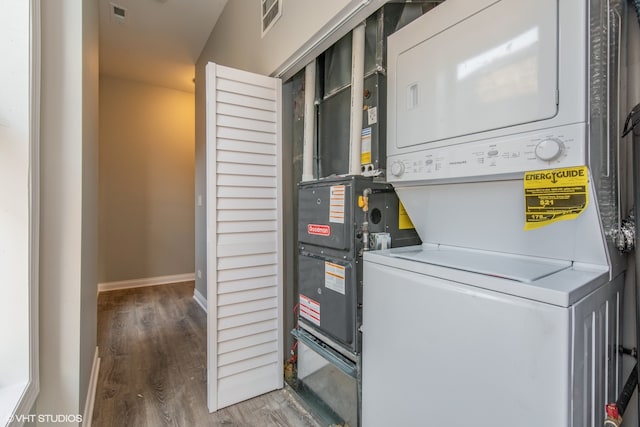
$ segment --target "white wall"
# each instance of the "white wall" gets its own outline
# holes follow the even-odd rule
[[[260,14],[260,3],[249,1],[232,1],[228,2],[201,54],[197,66],[204,67],[208,61],[257,73],[269,75],[287,60],[298,49],[348,5],[353,2],[350,0],[283,0],[282,16],[267,33],[264,38],[261,37]]]
[[[100,283],[190,273],[194,270],[194,94],[153,85],[102,75],[100,79],[100,185],[99,243]]]
[[[96,175],[97,129],[97,37],[98,25],[97,0],[48,0],[42,2],[41,163],[40,284],[40,393],[34,411],[39,414],[82,414],[84,406],[92,360],[96,344],[96,290],[97,278],[96,267],[97,253],[95,241],[97,223],[96,206],[97,180]]]
[[[99,90],[99,48],[98,29],[99,13],[97,0],[83,0],[82,32],[83,36],[82,43],[82,207],[81,252],[82,253],[80,302],[81,306],[80,321],[80,409],[83,410],[90,379],[97,339],[97,294],[96,285],[98,281],[98,186]]]
[[[0,300],[0,324],[2,340],[0,347],[0,388],[27,381],[29,377],[29,352],[28,292],[29,270],[29,195],[28,191],[29,165],[29,29],[29,2],[22,0],[3,1],[3,12],[0,16],[0,55],[2,62],[0,70],[0,282],[3,291]]]

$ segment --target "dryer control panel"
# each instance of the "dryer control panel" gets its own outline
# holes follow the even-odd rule
[[[526,133],[466,143],[423,150],[389,157],[387,166],[389,182],[401,182],[435,180],[466,180],[471,178],[492,177],[499,175],[513,176],[532,170],[577,166],[585,164],[585,143],[586,137],[584,123],[530,133]]]

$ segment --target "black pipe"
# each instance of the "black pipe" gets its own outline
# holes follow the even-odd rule
[[[633,107],[631,111],[626,118],[623,130],[622,137],[626,137],[630,133],[635,130],[635,129],[640,122],[640,104]]]
[[[376,189],[371,189],[371,194],[390,193],[392,193],[396,191],[392,188],[378,188]]]
[[[637,385],[638,381],[637,363],[636,363],[626,382],[624,387],[616,403],[618,409],[621,416],[623,415],[627,407]]]
[[[638,357],[637,349],[635,348],[625,348],[623,345],[619,346],[619,352],[624,355],[627,355],[633,357],[637,359]]]

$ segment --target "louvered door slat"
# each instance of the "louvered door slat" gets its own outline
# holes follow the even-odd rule
[[[282,319],[282,197],[280,180],[281,172],[281,84],[279,80],[209,63],[207,67],[207,298],[208,314],[208,398],[210,412],[283,386]]]

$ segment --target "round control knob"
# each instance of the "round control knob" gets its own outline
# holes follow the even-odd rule
[[[546,139],[538,143],[535,148],[535,154],[538,159],[545,161],[551,161],[557,158],[561,155],[564,150],[564,146],[561,140],[553,138],[549,139]]]
[[[391,174],[394,176],[398,177],[402,175],[405,171],[405,167],[403,162],[398,161],[394,161],[391,165]]]

